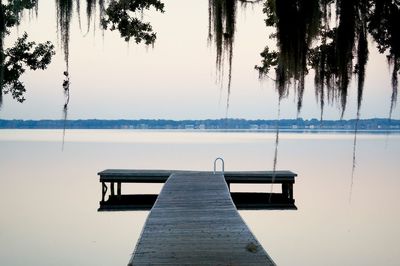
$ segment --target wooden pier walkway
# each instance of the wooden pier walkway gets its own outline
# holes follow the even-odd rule
[[[232,201],[224,175],[201,172],[179,172],[171,175],[166,182],[153,207],[149,214],[137,245],[128,265],[275,265],[270,257],[251,232],[239,214]]]

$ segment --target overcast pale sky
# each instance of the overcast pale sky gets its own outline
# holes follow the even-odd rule
[[[81,7],[82,30],[79,28],[78,19],[74,16],[71,24],[70,55],[71,98],[69,108],[69,119],[101,118],[106,119],[139,119],[143,118],[166,119],[200,119],[225,117],[227,92],[226,80],[222,87],[216,83],[215,50],[213,46],[207,44],[208,28],[208,1],[192,1],[176,0],[165,1],[165,13],[144,12],[144,20],[151,22],[158,38],[153,49],[133,43],[128,44],[121,39],[118,32],[104,32],[104,37],[98,27],[93,31],[93,25],[87,35],[87,23],[84,6]],[[253,66],[261,62],[260,53],[267,44],[272,45],[268,38],[271,31],[266,28],[264,22],[265,16],[262,12],[262,3],[245,8],[238,7],[233,63],[231,95],[228,117],[254,119],[275,119],[277,115],[278,97],[272,81],[266,80],[261,83]],[[57,45],[57,54],[49,68],[44,71],[28,72],[22,77],[27,88],[26,101],[22,104],[16,102],[6,95],[0,114],[1,119],[61,119],[64,100],[62,87],[63,73],[65,66],[56,31],[56,12],[53,1],[40,1],[39,16],[30,20],[26,15],[22,23],[5,41],[9,45],[26,30],[31,40],[40,41],[50,40]],[[390,105],[391,89],[390,80],[391,74],[384,56],[377,54],[375,44],[371,43],[361,114],[361,118],[388,117]],[[319,118],[320,111],[315,99],[312,75],[307,78],[303,107],[300,117],[307,118]],[[281,118],[296,118],[296,98],[293,92],[283,101],[281,107]],[[352,81],[344,119],[351,119],[356,117],[356,98],[355,81]],[[340,119],[340,110],[336,105],[325,108],[325,119]],[[400,118],[400,109],[396,108],[393,113],[393,118]],[[97,26],[98,15],[94,20]]]

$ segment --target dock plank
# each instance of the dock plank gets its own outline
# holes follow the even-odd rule
[[[137,245],[128,265],[257,265],[275,265],[270,257],[251,232],[239,214],[233,203],[223,175],[200,172],[179,172],[173,174],[169,177],[149,214]]]

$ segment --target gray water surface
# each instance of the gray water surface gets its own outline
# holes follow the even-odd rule
[[[220,156],[225,159],[225,170],[272,170],[275,137],[274,133],[180,132],[120,130],[67,130],[65,149],[61,151],[62,132],[58,130],[0,130],[0,211],[0,265],[126,265],[134,248],[148,212],[97,212],[102,191],[96,173],[107,168],[212,170],[213,159]],[[281,132],[277,168],[291,170],[299,174],[293,190],[298,211],[241,211],[244,220],[273,259],[280,265],[398,265],[400,255],[398,251],[400,235],[399,193],[400,181],[399,177],[400,135],[358,134],[356,165],[352,194],[349,200],[351,179],[353,148],[353,134],[313,133],[298,134]],[[161,185],[129,185],[122,187],[124,193],[158,193]],[[270,185],[232,185],[232,191],[257,191],[270,192]]]

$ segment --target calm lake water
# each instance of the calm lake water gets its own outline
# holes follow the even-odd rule
[[[0,207],[1,211],[0,228],[0,265],[126,265],[137,241],[148,212],[97,212],[102,191],[96,173],[107,168],[212,170],[213,159],[220,156],[225,159],[225,170],[272,170],[275,135],[271,133],[166,132],[161,131],[105,130],[67,130],[64,151],[61,151],[62,130],[0,130]],[[350,201],[350,189],[353,160],[353,135],[344,133],[281,133],[280,138],[277,169],[289,169],[299,174],[293,191],[298,210],[274,211],[240,211],[243,218],[275,262],[280,265],[398,265],[400,258],[399,248],[400,230],[399,194],[400,181],[399,176],[400,134],[359,134],[357,138],[356,159],[353,188]],[[154,193],[160,191],[161,185],[122,186],[123,193],[136,192]],[[233,185],[231,190],[270,191],[271,186],[245,186]]]

